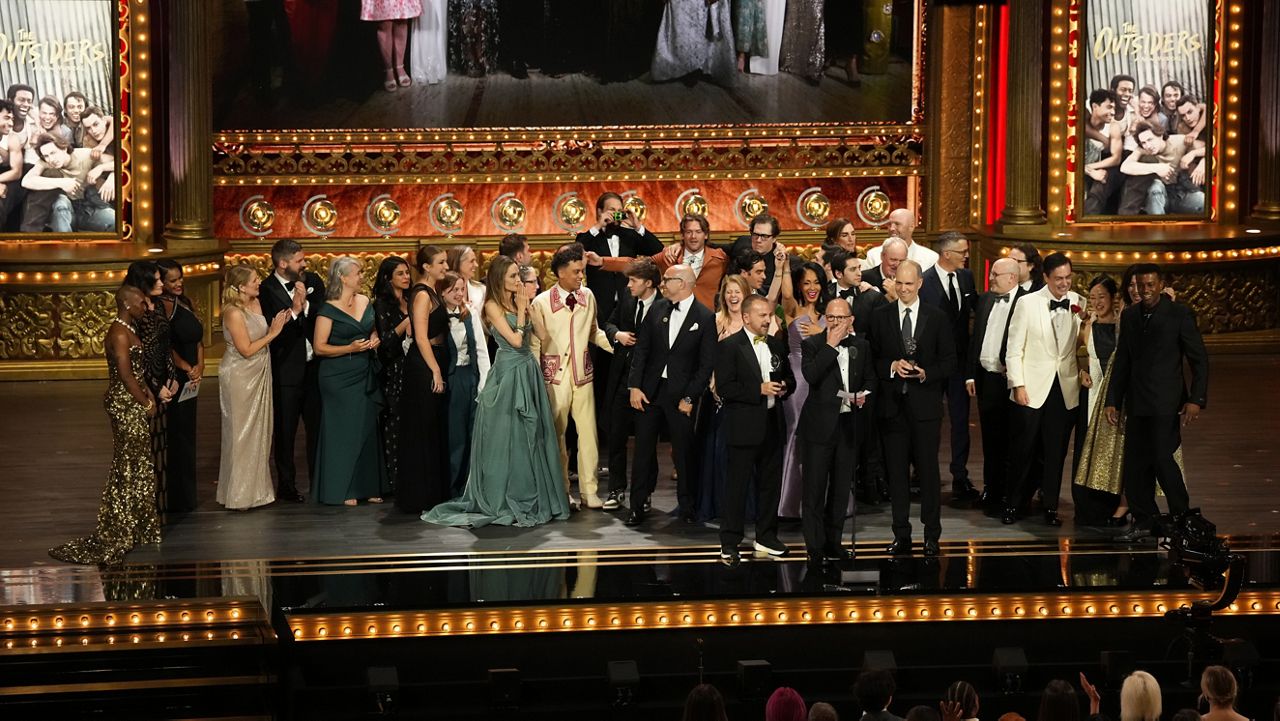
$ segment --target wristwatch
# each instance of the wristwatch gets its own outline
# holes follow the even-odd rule
[[[690,397],[686,396],[681,399],[681,402],[691,405],[693,405],[693,399]]]

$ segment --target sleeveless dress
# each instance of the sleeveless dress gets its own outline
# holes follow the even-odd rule
[[[472,445],[471,472],[462,498],[439,505],[422,515],[422,520],[439,525],[479,527],[490,524],[526,527],[540,525],[554,519],[567,519],[569,511],[557,437],[553,426],[551,407],[539,365],[526,344],[521,348],[512,347],[500,333],[494,332],[498,349],[484,389],[479,392]],[[524,328],[525,339],[532,335],[532,322],[526,321]],[[514,330],[517,317],[507,312],[506,321]]]
[[[803,449],[797,441],[796,432],[800,414],[808,394],[809,389],[801,368],[802,357],[801,344],[804,337],[798,326],[799,317],[787,326],[789,360],[796,382],[795,391],[783,399],[786,438],[784,447],[782,483],[778,515],[784,518],[798,518],[801,514],[802,480],[801,460],[803,456]],[[818,322],[824,329],[826,324],[825,317],[819,315]]]
[[[111,423],[113,439],[113,456],[93,535],[73,540],[51,549],[49,553],[53,558],[72,563],[112,566],[121,564],[126,553],[136,545],[161,542],[159,516],[156,505],[156,481],[151,454],[151,424],[143,405],[139,404],[125,385],[114,362],[108,362],[109,383],[104,398],[104,405]],[[139,384],[145,386],[143,347],[134,344],[129,349],[131,371]]]
[[[165,512],[189,512],[195,510],[197,504],[196,455],[196,440],[197,396],[182,402],[172,401],[167,407],[167,481],[165,489],[164,508]],[[172,349],[189,365],[196,365],[204,333],[203,325],[192,309],[180,299],[175,301],[173,313],[169,317]],[[186,373],[175,368],[175,375],[180,391],[190,379]]]
[[[374,350],[342,356],[321,358],[318,370],[318,384],[322,399],[322,412],[317,457],[315,496],[320,503],[338,505],[349,499],[363,499],[382,496],[387,488],[378,435],[378,421],[383,398],[377,382]],[[370,337],[374,332],[374,309],[371,301],[358,321],[329,302],[320,308],[319,315],[332,321],[329,343],[339,346]]]
[[[256,353],[247,358],[238,353],[224,324],[225,347],[219,367],[218,388],[222,416],[219,478],[216,496],[218,503],[230,509],[243,510],[272,503],[275,499],[269,463],[271,440],[273,433],[273,405],[270,348],[266,344]],[[263,315],[244,310],[245,325],[250,343],[267,335],[268,323]]]
[[[395,504],[403,512],[417,514],[451,498],[446,447],[445,421],[446,395],[432,391],[432,373],[415,340],[410,346],[404,362],[402,393],[399,405],[400,431],[398,443],[399,455]],[[427,319],[428,340],[441,337],[448,329],[447,312],[435,291],[422,283],[412,286],[408,303],[411,309],[417,293],[426,292],[434,306]],[[447,349],[442,345],[431,347],[436,361],[444,372]]]

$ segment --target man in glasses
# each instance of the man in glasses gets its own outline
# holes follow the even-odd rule
[[[969,242],[960,232],[948,231],[941,234],[934,243],[939,255],[938,263],[924,272],[920,294],[921,300],[944,311],[948,319],[954,340],[957,358],[962,359],[967,356],[976,290],[972,272],[966,267],[969,260]],[[952,491],[952,502],[971,502],[980,496],[970,481],[967,466],[970,448],[969,427],[970,404],[963,375],[956,373],[948,381],[946,396],[950,428]]]
[[[694,523],[697,490],[689,459],[689,444],[693,437],[695,404],[707,389],[715,362],[717,335],[714,314],[694,297],[695,275],[690,267],[679,263],[664,270],[660,289],[664,298],[656,302],[641,324],[633,351],[628,383],[631,407],[635,410],[635,449],[631,480],[630,512],[625,525],[636,526],[643,522],[656,477],[652,470],[657,461],[657,443],[660,428],[664,419],[669,430],[678,485],[679,515],[685,523]]]
[[[821,570],[827,563],[852,560],[853,552],[842,545],[843,527],[853,482],[856,475],[860,427],[871,422],[864,409],[876,380],[869,342],[852,334],[853,316],[848,301],[838,297],[826,305],[826,333],[806,337],[801,344],[803,374],[809,385],[809,393],[801,410],[797,433],[803,440],[802,525],[810,569]]]

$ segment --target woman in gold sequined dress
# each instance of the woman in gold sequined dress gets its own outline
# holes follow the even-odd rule
[[[161,536],[156,501],[156,480],[150,444],[150,420],[157,411],[157,400],[145,384],[143,349],[137,333],[137,323],[149,310],[149,301],[136,287],[125,285],[116,292],[118,314],[109,327],[105,341],[109,382],[103,402],[112,426],[114,451],[111,468],[103,493],[95,531],[91,536],[75,539],[50,550],[50,556],[67,562],[108,566],[120,564],[128,551],[138,544],[160,542]]]

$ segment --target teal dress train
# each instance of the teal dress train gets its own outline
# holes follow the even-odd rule
[[[387,486],[378,437],[378,423],[383,400],[378,381],[375,355],[372,350],[342,356],[322,358],[318,368],[318,384],[323,403],[316,464],[315,499],[324,504],[337,505],[348,499],[363,499],[383,496]],[[359,322],[327,302],[318,314],[333,321],[328,344],[339,346],[370,337],[374,332],[374,310],[370,302]]]
[[[483,390],[478,394],[468,482],[460,498],[441,504],[421,515],[422,520],[439,525],[477,527],[491,524],[526,527],[540,525],[554,519],[568,519],[569,509],[549,398],[538,363],[526,345],[520,348],[511,347],[499,332],[494,335],[498,349]],[[531,323],[525,322],[525,339],[533,332]],[[515,327],[515,315],[508,313],[506,318],[511,327]]]

